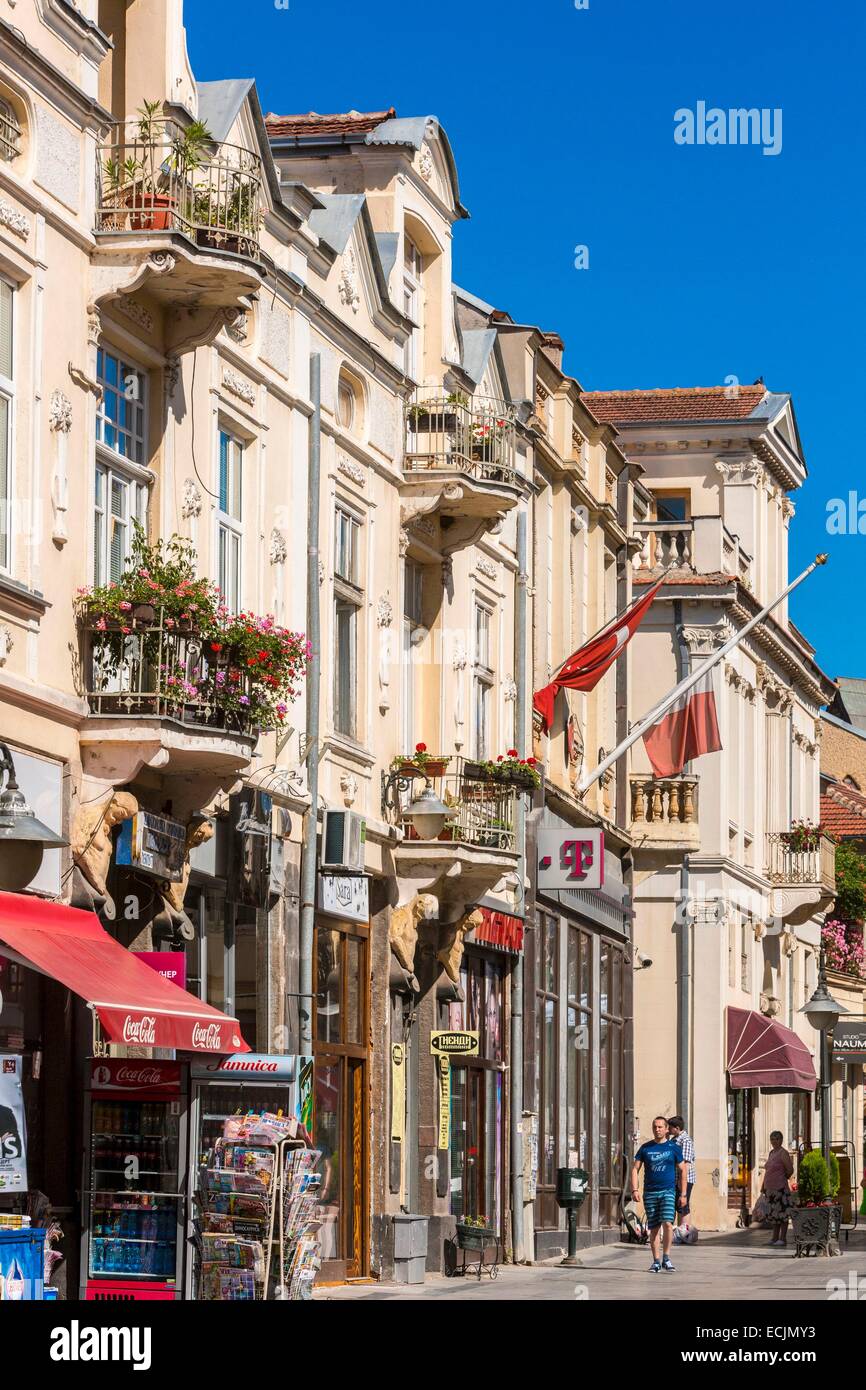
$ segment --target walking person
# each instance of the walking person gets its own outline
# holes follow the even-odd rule
[[[796,1202],[790,1188],[790,1180],[795,1169],[790,1153],[783,1147],[783,1133],[777,1130],[770,1133],[771,1148],[766,1161],[762,1190],[767,1200],[767,1216],[773,1223],[773,1237],[770,1242],[770,1247],[785,1248],[787,1229],[791,1211]]]
[[[696,1177],[695,1156],[695,1147],[692,1139],[685,1127],[685,1122],[682,1116],[676,1115],[668,1118],[668,1135],[681,1147],[687,1168],[686,1201],[685,1206],[680,1208],[677,1217],[677,1226],[683,1225],[690,1212],[690,1200]]]
[[[649,1232],[653,1261],[650,1272],[675,1272],[670,1259],[674,1219],[678,1205],[682,1208],[686,1203],[687,1168],[680,1145],[668,1136],[668,1123],[665,1116],[656,1116],[652,1123],[654,1141],[643,1143],[635,1155],[631,1173],[632,1198],[639,1201],[639,1167],[644,1166],[644,1186],[643,1201]]]

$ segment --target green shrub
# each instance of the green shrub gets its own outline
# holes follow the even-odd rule
[[[835,1153],[831,1151],[829,1154],[829,1169],[828,1173],[829,1189],[829,1196],[835,1200],[841,1184],[841,1179],[838,1159]]]
[[[798,1201],[800,1205],[817,1204],[823,1202],[829,1196],[830,1186],[828,1166],[819,1150],[809,1150],[800,1161],[798,1176]]]

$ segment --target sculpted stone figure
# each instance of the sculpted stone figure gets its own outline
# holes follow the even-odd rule
[[[83,877],[98,895],[104,898],[111,912],[114,906],[106,885],[106,878],[111,861],[112,849],[111,832],[114,826],[134,815],[139,810],[137,799],[130,792],[113,792],[107,801],[96,806],[81,806],[76,814],[71,839],[72,856]]]
[[[400,965],[410,974],[414,974],[415,966],[414,959],[418,936],[418,927],[420,922],[435,919],[438,913],[438,900],[430,893],[420,893],[406,906],[393,908],[390,915],[389,928],[389,944]]]
[[[440,939],[441,943],[437,958],[454,984],[459,984],[459,972],[464,949],[464,937],[468,932],[481,925],[484,919],[482,911],[478,907],[453,923],[442,924]]]

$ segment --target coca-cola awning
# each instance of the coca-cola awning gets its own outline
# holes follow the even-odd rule
[[[729,1006],[727,1010],[727,1067],[731,1089],[759,1088],[765,1091],[815,1091],[817,1080],[812,1056],[806,1044],[790,1029],[756,1012]]]
[[[100,924],[95,914],[20,894],[0,893],[0,955],[4,944],[37,969],[50,976],[78,994],[96,1011],[107,1039],[116,1043],[219,1054],[249,1052],[236,1019],[223,1014],[170,982],[113,939]]]

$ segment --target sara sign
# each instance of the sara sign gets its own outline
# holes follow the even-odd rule
[[[572,888],[601,889],[604,881],[604,837],[601,829],[580,829],[561,827],[541,828],[538,834],[537,887],[539,891],[553,891]]]
[[[834,1024],[832,1047],[833,1061],[839,1063],[863,1064],[866,1060],[866,1021],[841,1021]]]
[[[0,1056],[0,1193],[27,1191],[26,1146],[26,1135],[22,1085],[22,1056]]]
[[[479,1033],[475,1031],[454,1030],[432,1032],[430,1036],[430,1046],[431,1054],[440,1056],[445,1055],[477,1055],[479,1050]]]
[[[346,875],[321,873],[319,877],[319,909],[324,913],[337,918],[366,924],[369,920],[369,879],[363,875]]]

